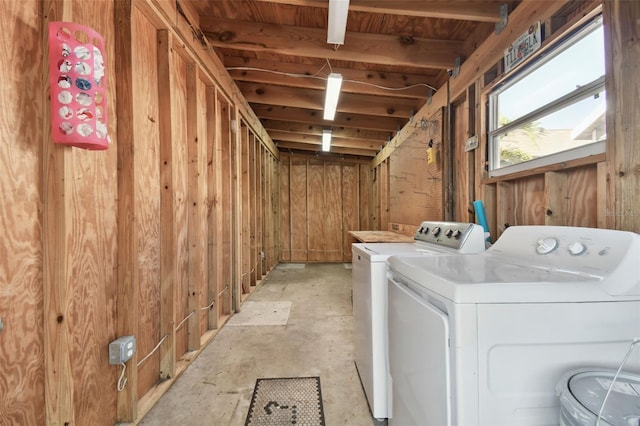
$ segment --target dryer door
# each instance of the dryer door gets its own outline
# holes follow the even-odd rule
[[[411,285],[396,277],[388,279],[388,297],[389,361],[391,389],[389,425],[444,426],[451,426],[451,416],[449,344],[449,329],[448,316],[411,289]]]

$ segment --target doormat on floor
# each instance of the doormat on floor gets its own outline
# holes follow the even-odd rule
[[[273,426],[290,425],[325,426],[320,381],[320,377],[305,377],[303,378],[261,378],[257,379],[251,402],[247,416],[245,426]]]

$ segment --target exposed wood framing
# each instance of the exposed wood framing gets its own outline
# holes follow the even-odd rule
[[[385,35],[357,33],[347,33],[344,46],[336,50],[325,43],[319,43],[318,40],[326,39],[326,29],[300,27],[201,17],[200,23],[203,31],[212,46],[264,52],[269,52],[315,58],[326,58],[332,60],[352,60],[356,58],[361,62],[418,67],[447,69],[452,67],[456,57],[462,55],[462,43],[449,40],[433,40],[413,38],[411,44],[405,46],[399,37]]]

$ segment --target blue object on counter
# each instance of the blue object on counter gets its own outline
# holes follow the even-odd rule
[[[482,200],[474,200],[473,204],[477,221],[480,226],[482,226],[485,232],[485,238],[487,242],[490,242],[490,232]]]

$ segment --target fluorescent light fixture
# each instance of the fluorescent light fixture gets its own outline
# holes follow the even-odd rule
[[[327,80],[326,92],[325,96],[324,117],[322,117],[326,120],[333,120],[336,112],[338,99],[339,98],[342,81],[342,75],[338,73],[330,73]]]
[[[328,16],[328,20],[327,43],[332,44],[337,44],[342,45],[344,42],[349,4],[349,0],[329,0]]]
[[[328,152],[330,149],[331,140],[332,136],[331,130],[323,130],[322,135],[322,151]]]

